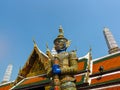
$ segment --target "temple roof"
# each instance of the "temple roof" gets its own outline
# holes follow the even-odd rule
[[[16,80],[16,83],[23,79],[27,77],[36,76],[41,74],[45,74],[46,73],[43,63],[44,65],[44,62],[48,60],[48,56],[41,51],[37,46],[38,45],[34,44],[34,47],[28,59],[22,69],[20,69],[18,76]],[[41,67],[41,71],[40,69]]]

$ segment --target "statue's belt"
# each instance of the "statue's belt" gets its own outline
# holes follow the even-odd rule
[[[76,87],[76,85],[72,82],[65,82],[67,83],[63,83],[61,86],[62,90],[63,89],[71,87]]]
[[[74,78],[70,76],[64,76],[62,80],[61,78],[61,82],[64,83],[66,82],[75,81],[75,78]]]

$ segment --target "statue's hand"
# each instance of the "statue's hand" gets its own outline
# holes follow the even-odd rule
[[[54,74],[60,74],[61,72],[61,68],[60,70],[59,65],[55,64],[52,66],[52,70]]]

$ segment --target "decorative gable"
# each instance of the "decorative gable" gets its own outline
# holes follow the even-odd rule
[[[33,65],[30,70],[28,74],[27,73],[27,77],[34,76],[41,74],[44,74],[45,72],[44,66],[39,59],[40,58],[36,58],[34,61]]]
[[[15,82],[16,83],[17,83],[23,79],[29,77],[35,76],[43,74],[46,74],[45,67],[44,68],[45,64],[44,66],[45,61],[49,60],[48,59],[47,55],[46,55],[41,51],[39,49],[36,44],[35,44],[32,52],[29,57],[27,61],[23,67],[19,72],[18,76]]]

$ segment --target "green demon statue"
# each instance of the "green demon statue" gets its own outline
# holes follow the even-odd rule
[[[78,59],[76,55],[76,51],[66,52],[68,45],[69,47],[70,41],[64,37],[64,35],[62,27],[60,27],[59,30],[59,34],[55,40],[54,41],[54,47],[56,51],[56,54],[55,54],[51,56],[48,53],[48,57],[49,56],[51,60],[50,59],[51,63],[51,68],[49,68],[47,69],[48,75],[48,76],[52,76],[54,86],[53,84],[53,90],[76,90],[75,79],[74,75],[77,73],[78,65],[77,66],[77,61]]]

